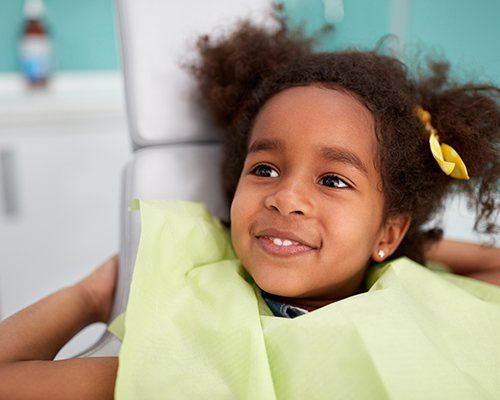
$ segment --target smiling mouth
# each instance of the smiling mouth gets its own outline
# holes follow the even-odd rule
[[[282,240],[278,238],[274,238],[269,236],[255,236],[260,248],[266,252],[267,254],[284,257],[288,257],[301,255],[317,250],[313,248],[298,242],[293,241],[289,240]]]

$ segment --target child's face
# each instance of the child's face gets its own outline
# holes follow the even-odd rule
[[[254,122],[249,141],[249,150],[253,147],[258,151],[248,152],[231,208],[231,232],[234,248],[242,263],[261,289],[280,296],[324,299],[341,298],[354,294],[363,280],[365,270],[372,256],[377,253],[382,231],[383,195],[380,190],[380,176],[375,168],[376,146],[374,119],[370,111],[349,93],[315,86],[289,88],[272,97],[260,111]],[[279,247],[264,237],[257,238],[265,231],[272,228],[293,233],[310,247],[299,246]],[[286,256],[272,253],[276,251],[305,251]],[[280,143],[279,148],[272,147],[269,143]],[[286,233],[274,237],[288,238]],[[331,148],[327,158],[326,147]]]

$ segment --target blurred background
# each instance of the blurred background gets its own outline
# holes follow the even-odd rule
[[[4,318],[59,288],[74,283],[119,249],[121,170],[132,155],[127,125],[113,0],[30,0],[0,0],[0,318]],[[279,0],[291,25],[304,26],[306,33],[315,33],[326,23],[335,24],[335,31],[324,36],[319,45],[319,50],[333,50],[347,47],[372,48],[384,35],[393,34],[382,46],[407,61],[410,68],[416,68],[418,52],[437,57],[445,57],[453,66],[453,73],[462,80],[471,79],[500,84],[500,1],[494,0]],[[481,238],[472,233],[472,218],[461,199],[451,200],[444,219],[448,237],[476,241]],[[98,325],[83,332],[65,350],[67,354],[93,341],[104,328]]]

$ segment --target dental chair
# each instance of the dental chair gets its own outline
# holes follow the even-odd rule
[[[218,0],[214,2],[203,0],[116,0],[118,24],[120,36],[129,132],[133,149],[133,158],[125,167],[122,176],[120,258],[120,266],[114,303],[109,322],[125,311],[140,235],[140,213],[128,211],[128,206],[133,198],[150,199],[176,199],[205,202],[213,214],[228,221],[228,212],[223,195],[220,173],[222,157],[221,132],[211,125],[208,116],[198,107],[194,98],[195,82],[180,65],[193,59],[196,39],[200,34],[217,33],[239,19],[250,15],[259,20],[271,8],[271,0]],[[107,331],[95,344],[74,357],[117,356],[121,342]]]

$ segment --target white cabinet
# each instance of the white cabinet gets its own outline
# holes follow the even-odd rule
[[[118,251],[119,239],[119,212],[121,185],[121,171],[131,155],[125,118],[120,76],[106,74],[102,76],[89,75],[62,77],[62,81],[55,82],[52,91],[34,94],[15,89],[10,79],[4,87],[0,78],[0,219],[0,316],[4,318],[50,293],[80,279],[112,254]],[[99,327],[80,337],[67,350],[68,354],[94,340],[103,328]]]

